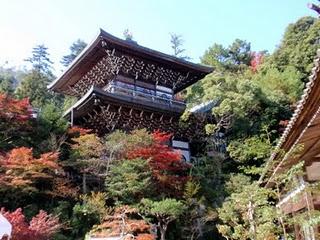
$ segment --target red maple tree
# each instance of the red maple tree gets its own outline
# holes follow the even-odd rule
[[[9,149],[15,146],[15,141],[19,141],[24,134],[30,130],[30,125],[28,120],[31,118],[31,107],[27,98],[21,100],[15,99],[9,96],[4,94],[0,94],[0,153],[5,150]]]
[[[52,152],[43,154],[38,158],[33,158],[32,148],[20,147],[12,150],[6,155],[0,159],[0,168],[4,170],[0,174],[0,182],[1,184],[13,187],[32,187],[33,183],[38,180],[51,178],[50,172],[60,169],[57,163],[58,154]]]
[[[23,213],[21,207],[12,212],[6,211],[3,207],[0,211],[1,215],[2,213],[13,226],[11,240],[28,240],[32,239],[41,240],[47,240],[51,238],[61,227],[58,217],[47,214],[45,211],[41,210],[37,215],[33,217],[29,224]]]
[[[168,145],[172,136],[173,135],[157,131],[152,134],[153,141],[150,146],[136,148],[127,152],[127,158],[130,159],[140,158],[148,160],[149,165],[152,171],[154,178],[156,179],[159,190],[172,194],[177,195],[182,194],[183,188],[189,177],[186,174],[191,165],[183,161],[181,153]]]
[[[62,168],[58,163],[58,152],[50,152],[42,154],[39,158],[35,158],[31,148],[22,147],[13,149],[7,154],[0,155],[0,184],[4,187],[12,189],[18,188],[22,190],[33,191],[40,191],[39,186],[44,185],[48,187],[45,193],[53,196],[72,197],[77,197],[78,189],[72,186],[68,179],[64,178],[64,172]]]
[[[21,100],[17,99],[15,99],[5,94],[0,94],[0,119],[5,120],[10,120],[14,119],[16,121],[24,122],[30,119],[31,117],[31,107],[28,99],[26,98],[25,98]]]
[[[68,135],[72,138],[73,138],[85,135],[91,133],[92,131],[91,129],[87,129],[77,126],[72,126],[72,127],[68,129]]]
[[[263,53],[259,52],[253,52],[252,57],[252,61],[251,59],[250,66],[251,70],[255,73],[257,72],[259,67],[262,63],[263,59]]]

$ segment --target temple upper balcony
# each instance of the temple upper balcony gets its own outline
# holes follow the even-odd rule
[[[109,93],[120,96],[137,101],[138,101],[142,104],[153,104],[155,108],[159,108],[159,106],[166,107],[170,110],[172,110],[180,112],[184,111],[186,107],[186,103],[182,100],[177,98],[173,93],[172,89],[160,86],[155,86],[151,85],[143,86],[117,80],[113,80],[108,83],[103,89],[105,91]]]

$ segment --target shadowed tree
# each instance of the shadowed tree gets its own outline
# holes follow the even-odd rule
[[[14,92],[14,85],[16,80],[13,75],[5,74],[1,74],[0,77],[0,93],[9,94],[7,95],[12,95]]]

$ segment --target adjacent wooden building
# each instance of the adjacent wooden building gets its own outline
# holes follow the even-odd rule
[[[304,174],[296,179],[297,184],[294,189],[282,193],[283,197],[277,205],[285,213],[293,217],[297,214],[305,212],[311,212],[315,210],[320,210],[320,196],[318,191],[312,191],[309,186],[320,184],[320,51],[318,51],[317,57],[314,62],[314,67],[307,83],[302,97],[278,144],[267,165],[267,171],[263,177],[266,187],[273,187],[275,178],[281,173],[285,173],[292,167],[302,161],[304,162],[303,170]],[[308,227],[297,224],[290,230],[294,232],[297,240],[301,239],[310,240],[320,239],[319,231],[319,227]]]
[[[189,143],[200,141],[205,137],[204,127],[209,119],[203,114],[191,114],[187,123],[180,123],[180,117],[186,108],[185,102],[179,98],[179,93],[189,86],[195,83],[214,70],[211,67],[195,64],[139,45],[131,40],[122,40],[100,29],[98,36],[82,52],[64,72],[53,83],[49,85],[49,89],[60,93],[77,97],[78,101],[65,114],[71,124],[93,129],[99,134],[107,134],[117,129],[128,131],[139,128],[145,128],[150,131],[159,130],[174,134],[172,145],[177,148],[181,149],[186,159],[190,158]]]

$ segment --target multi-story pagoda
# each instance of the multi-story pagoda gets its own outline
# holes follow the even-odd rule
[[[59,78],[49,85],[49,89],[60,93],[77,97],[78,101],[64,114],[69,119],[72,125],[78,125],[95,130],[99,134],[106,134],[118,129],[128,131],[139,128],[145,128],[151,131],[158,130],[173,133],[174,137],[172,143],[174,147],[181,149],[186,159],[190,159],[189,148],[189,142],[203,138],[206,118],[192,115],[188,123],[181,126],[179,120],[186,107],[185,102],[178,97],[179,92],[201,79],[213,70],[209,67],[189,62],[139,45],[131,40],[123,40],[113,36],[100,29],[98,36],[82,52],[63,73]]]

